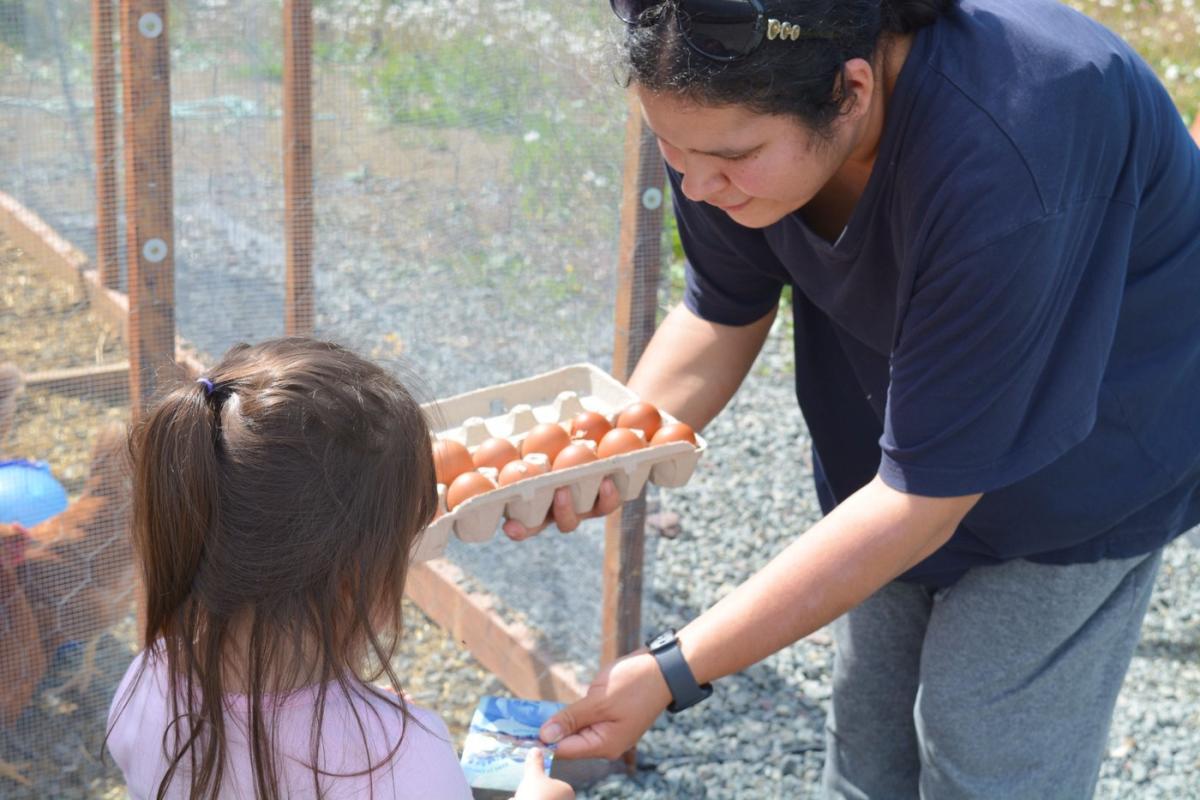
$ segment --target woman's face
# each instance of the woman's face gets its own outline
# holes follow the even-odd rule
[[[701,106],[672,94],[651,92],[639,86],[637,90],[647,123],[656,136],[664,158],[671,167],[682,174],[682,192],[690,199],[718,207],[741,225],[754,228],[766,227],[807,205],[845,163],[859,134],[855,117],[835,120],[831,139],[819,138],[792,117],[759,114],[738,106]]]

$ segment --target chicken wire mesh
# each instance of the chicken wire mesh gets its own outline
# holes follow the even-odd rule
[[[0,375],[0,458],[40,463],[67,500],[19,529],[1,528],[0,585],[4,686],[21,686],[0,704],[0,797],[121,796],[119,772],[99,759],[109,699],[137,646],[127,484],[114,463],[113,429],[131,419],[130,381],[152,392],[169,374],[156,359],[178,344],[200,364],[211,364],[232,344],[309,329],[389,366],[417,372],[423,399],[443,397],[582,361],[613,368],[615,296],[626,290],[633,308],[654,315],[653,281],[620,290],[618,278],[626,103],[610,58],[614,26],[606,4],[545,0],[315,0],[314,4],[231,0],[0,0],[0,293],[0,362],[16,366],[11,381]],[[602,645],[604,524],[592,521],[570,537],[550,532],[528,542],[452,543],[446,557],[462,571],[464,588],[489,594],[496,617],[529,627],[548,661],[563,662],[582,683],[596,669]],[[421,699],[435,705],[449,697],[472,707],[481,688],[477,668],[470,676],[440,675]],[[656,240],[636,257],[656,266],[661,193],[639,213]],[[128,300],[142,337],[124,328],[122,298],[95,287],[105,283]],[[288,91],[311,57],[310,96]],[[289,280],[288,263],[302,276],[311,264],[311,282]]]

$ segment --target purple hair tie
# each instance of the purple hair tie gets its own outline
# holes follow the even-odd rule
[[[205,389],[206,396],[211,396],[214,390],[214,386],[211,380],[207,378],[203,377],[197,380],[196,382],[203,385]]]

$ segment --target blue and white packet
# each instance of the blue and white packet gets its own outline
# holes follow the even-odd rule
[[[550,774],[553,757],[552,748],[539,741],[538,732],[542,724],[565,705],[559,702],[526,700],[494,696],[484,696],[479,702],[470,724],[461,759],[461,764],[472,789],[496,790],[511,793],[516,791],[524,772],[526,756],[532,747],[543,748],[545,773]]]

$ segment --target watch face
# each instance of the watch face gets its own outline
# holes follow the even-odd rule
[[[661,633],[652,640],[648,646],[651,651],[655,651],[662,648],[670,645],[675,639],[675,632],[672,630],[668,630]]]

